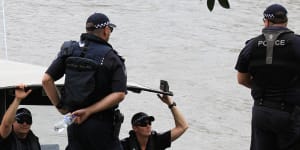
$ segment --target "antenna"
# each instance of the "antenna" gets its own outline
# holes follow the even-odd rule
[[[3,39],[5,52],[6,60],[8,59],[7,45],[6,38],[6,28],[5,15],[4,0],[2,0],[2,14],[3,18],[2,16],[3,24]]]

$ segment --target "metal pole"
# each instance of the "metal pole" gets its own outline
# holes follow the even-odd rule
[[[3,37],[5,52],[6,60],[8,60],[7,44],[6,37],[6,26],[5,17],[5,13],[4,0],[2,0],[2,10],[3,14],[2,12],[3,18],[3,30],[4,34],[3,32],[4,37]]]

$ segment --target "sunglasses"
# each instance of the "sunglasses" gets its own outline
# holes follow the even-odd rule
[[[28,117],[16,117],[16,119],[17,123],[22,124],[25,122],[27,123],[25,124],[31,125],[32,123],[32,118]]]
[[[114,28],[110,26],[108,26],[112,34]]]
[[[145,121],[142,121],[138,122],[135,124],[136,126],[145,127],[148,125],[152,126],[151,125],[151,121],[147,121],[149,120]]]

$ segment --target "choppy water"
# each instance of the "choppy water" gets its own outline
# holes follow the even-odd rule
[[[68,40],[78,40],[80,33],[84,32],[84,25],[87,17],[94,12],[102,12],[108,15],[113,23],[118,26],[111,36],[110,42],[126,59],[128,79],[151,87],[158,87],[160,79],[168,80],[171,89],[175,94],[174,99],[189,123],[189,129],[182,137],[173,143],[170,149],[179,150],[244,150],[249,149],[251,108],[252,102],[249,90],[237,84],[234,66],[239,52],[246,40],[258,34],[263,26],[262,21],[262,13],[266,6],[274,2],[284,4],[289,12],[289,28],[299,33],[300,27],[299,14],[300,1],[294,0],[266,0],[262,1],[244,0],[230,1],[231,9],[226,10],[216,4],[213,12],[208,11],[205,0],[121,0],[112,0],[108,1],[100,0],[66,0],[62,1],[56,0],[47,1],[43,0],[26,1],[20,0],[6,0],[5,4],[7,35],[8,59],[16,61],[40,65],[45,67],[49,65],[56,55],[63,41]],[[120,136],[125,137],[130,129],[130,118],[135,112],[142,111],[152,114],[157,118],[152,127],[159,131],[165,131],[175,126],[170,112],[166,106],[156,98],[156,94],[146,93],[138,94],[129,93],[125,101],[120,106],[126,117]],[[63,150],[66,143],[66,133],[57,134],[53,130],[53,124],[61,118],[53,107],[39,107],[32,107],[34,119],[33,129],[40,138],[41,143],[58,143]],[[5,60],[5,54],[2,43],[0,49],[0,58]]]

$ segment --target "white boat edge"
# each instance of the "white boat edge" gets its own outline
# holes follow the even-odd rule
[[[0,78],[0,87],[3,87],[17,85],[21,83],[28,84],[28,85],[37,84],[41,84],[42,78],[46,70],[46,68],[42,66],[35,65],[13,61],[5,60],[0,60],[0,71],[1,69]],[[63,82],[63,79],[61,79],[55,83],[60,84],[64,83]]]

